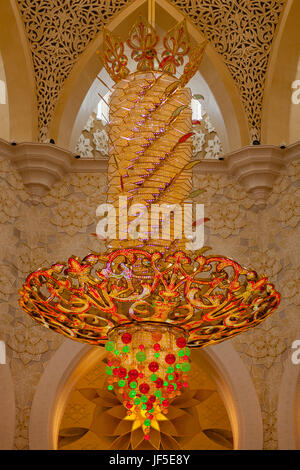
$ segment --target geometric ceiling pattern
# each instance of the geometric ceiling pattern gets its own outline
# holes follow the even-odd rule
[[[145,442],[144,435],[140,427],[126,416],[126,410],[113,393],[109,393],[105,385],[105,370],[106,362],[100,359],[91,367],[87,366],[84,372],[70,392],[66,401],[62,418],[60,422],[58,437],[58,448],[64,450],[121,450],[125,449],[136,450],[150,449],[185,450],[223,450],[232,449],[233,443],[231,426],[225,406],[213,379],[201,366],[194,362],[190,374],[190,389],[181,396],[173,401],[166,415],[157,422],[156,429],[152,428],[150,440]]]
[[[251,139],[260,138],[262,102],[266,75],[273,39],[280,16],[286,0],[229,0],[225,2],[221,0],[171,0],[189,20],[195,24],[219,54],[228,68],[240,93],[248,121]],[[35,77],[38,106],[39,136],[41,141],[49,138],[48,131],[55,108],[64,84],[79,56],[105,25],[127,5],[132,2],[129,0],[17,0],[20,12],[28,39],[32,56]]]

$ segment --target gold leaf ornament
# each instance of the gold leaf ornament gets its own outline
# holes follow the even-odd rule
[[[160,63],[160,69],[166,72],[171,74],[175,74],[177,67],[183,64],[184,56],[188,54],[190,47],[189,41],[189,37],[186,26],[186,22],[184,19],[168,32],[163,41],[165,48],[162,54],[162,59]]]
[[[189,56],[189,62],[185,65],[183,74],[182,75],[180,81],[181,79],[181,85],[184,86],[189,82],[192,77],[196,74],[199,69],[205,50],[208,41],[204,40],[201,44],[194,47],[191,52]]]
[[[155,48],[158,42],[159,38],[154,29],[147,20],[140,16],[136,22],[131,29],[129,35],[127,42],[128,46],[132,49],[131,57],[137,62],[137,70],[142,71],[149,71],[154,70],[154,60],[157,59],[157,53]]]
[[[124,52],[124,45],[120,38],[112,34],[108,29],[104,28],[103,31],[103,47],[104,53],[102,59],[105,67],[107,71],[111,76],[115,82],[117,82],[127,77],[129,73],[129,69],[126,67],[127,63],[127,58]]]

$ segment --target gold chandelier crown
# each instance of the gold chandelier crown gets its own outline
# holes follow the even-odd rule
[[[131,57],[136,63],[136,71],[144,72],[157,70],[168,74],[175,75],[179,68],[184,65],[184,69],[180,77],[181,86],[186,85],[198,69],[204,52],[207,41],[205,41],[191,49],[190,40],[186,25],[186,20],[182,21],[169,30],[163,40],[163,50],[160,55],[157,50],[157,46],[159,41],[159,35],[147,20],[140,16],[131,28],[126,42],[123,42],[120,37],[113,35],[108,29],[104,28],[103,33],[103,50],[102,59],[105,67],[110,76],[116,83],[125,78],[134,70],[130,70],[128,62],[128,58],[125,52],[125,43],[131,50]]]

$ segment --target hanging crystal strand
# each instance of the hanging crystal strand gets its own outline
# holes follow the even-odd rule
[[[145,324],[133,324],[116,327],[109,335],[109,339],[105,347],[108,352],[106,372],[107,376],[108,390],[119,394],[127,411],[127,415],[137,426],[141,426],[146,440],[150,438],[151,427],[158,429],[160,421],[165,419],[164,415],[168,414],[168,408],[173,399],[181,395],[182,391],[188,386],[188,373],[191,367],[189,359],[190,350],[187,346],[187,336],[182,328],[149,322]]]

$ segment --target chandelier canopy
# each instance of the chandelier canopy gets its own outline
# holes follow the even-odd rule
[[[109,237],[106,254],[89,254],[82,260],[74,255],[65,263],[57,263],[29,274],[21,290],[20,306],[35,320],[47,327],[72,339],[94,345],[105,346],[107,353],[107,388],[120,396],[134,427],[142,426],[146,443],[151,428],[157,428],[169,405],[188,385],[188,374],[190,370],[190,348],[200,348],[223,341],[258,325],[273,312],[280,302],[280,295],[266,278],[224,256],[204,255],[206,248],[192,252],[185,249],[187,240],[176,238],[175,220],[169,239],[152,238],[149,230],[138,238],[128,238],[128,227],[134,216],[129,216],[126,224],[117,226],[118,236]],[[138,202],[148,209],[153,204],[183,205],[192,187],[191,170],[195,162],[191,162],[192,144],[191,92],[185,86],[199,68],[206,43],[200,44],[191,50],[185,21],[181,22],[168,32],[163,41],[163,51],[158,58],[157,47],[159,38],[154,29],[147,21],[139,18],[130,31],[126,45],[132,50],[131,57],[137,64],[136,71],[130,71],[123,41],[104,29],[103,63],[115,83],[110,99],[110,128],[109,133],[108,202],[113,204],[120,216],[124,208],[119,204],[119,195],[126,199],[129,209]]]

